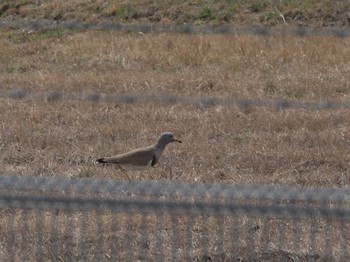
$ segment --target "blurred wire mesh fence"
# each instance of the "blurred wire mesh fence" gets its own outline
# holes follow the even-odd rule
[[[161,94],[155,95],[117,95],[94,93],[64,93],[55,91],[51,92],[29,92],[22,90],[0,90],[0,98],[19,99],[37,99],[49,102],[60,101],[79,101],[102,102],[108,102],[132,104],[145,103],[156,103],[168,105],[177,104],[191,105],[207,107],[218,106],[237,106],[240,108],[244,109],[252,107],[259,107],[281,109],[311,109],[315,110],[334,109],[350,109],[350,102],[335,102],[326,100],[322,100],[317,102],[313,102],[291,101],[283,99],[274,100],[252,99],[217,98],[209,97],[187,97],[172,95]]]
[[[267,186],[249,186],[210,184],[181,184],[169,182],[131,182],[64,178],[0,176],[0,197],[1,217],[0,252],[2,261],[187,261],[349,261],[350,233],[350,189],[314,189]]]
[[[60,22],[48,20],[34,20],[32,21],[0,21],[0,29],[4,29],[8,28],[15,29],[26,29],[38,31],[53,30],[57,29],[74,30],[82,31],[87,30],[117,31],[124,32],[155,33],[171,33],[194,34],[219,34],[238,35],[247,34],[265,36],[298,36],[302,37],[311,36],[332,36],[342,38],[350,37],[350,30],[346,28],[312,28],[302,27],[274,28],[259,26],[236,27],[228,24],[215,26],[205,25],[181,24],[183,25],[172,24],[170,25],[157,23],[151,24],[128,24],[108,22],[96,23],[82,23],[74,21],[64,21]]]

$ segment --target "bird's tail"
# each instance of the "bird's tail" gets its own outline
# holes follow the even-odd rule
[[[103,158],[100,158],[95,161],[98,163],[102,163],[103,164],[108,162]]]

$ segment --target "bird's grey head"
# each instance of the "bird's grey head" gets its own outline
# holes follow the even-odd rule
[[[162,134],[158,142],[158,144],[162,146],[166,146],[168,144],[172,142],[177,142],[182,143],[182,142],[174,137],[173,133],[169,132],[166,132]]]

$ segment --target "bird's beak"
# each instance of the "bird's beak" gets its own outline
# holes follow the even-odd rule
[[[177,142],[182,143],[182,141],[175,138],[173,138],[172,142]]]

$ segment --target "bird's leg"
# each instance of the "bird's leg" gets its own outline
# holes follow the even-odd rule
[[[124,174],[127,179],[127,180],[131,181],[131,178],[130,177],[124,169],[119,165],[117,165],[118,169]]]
[[[122,170],[122,171],[127,179],[130,181],[131,181],[131,179],[129,175],[128,175],[126,171]]]
[[[138,181],[139,180],[141,180],[143,176],[143,171],[139,171]]]

